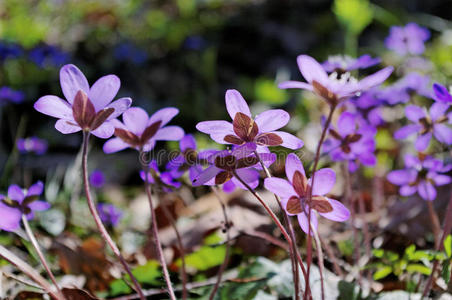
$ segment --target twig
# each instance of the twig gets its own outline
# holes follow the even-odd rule
[[[176,299],[172,285],[167,267],[163,253],[158,231],[158,226],[155,211],[153,205],[149,179],[149,168],[146,164],[142,164],[143,169],[145,178],[145,184],[144,182],[145,189],[149,202],[151,214],[151,222],[152,222],[151,226],[153,235],[154,243],[156,247],[158,258],[162,267],[164,278],[166,283],[169,296],[172,300],[176,300]],[[140,157],[143,155],[140,151]]]
[[[36,251],[41,262],[49,276],[52,282],[55,286],[58,293],[61,298],[61,299],[65,299],[64,295],[63,295],[53,274],[49,266],[48,265],[44,255],[43,254],[37,241],[29,225],[26,215],[22,214],[22,222],[24,226],[26,232],[29,239]]]
[[[320,157],[321,148],[324,141],[326,137],[326,134],[331,123],[332,119],[336,106],[335,104],[331,104],[329,113],[320,137],[317,147],[312,170],[311,183],[311,187],[313,187],[315,183],[315,177],[316,171]],[[308,229],[307,242],[307,272],[308,278],[306,282],[307,287],[309,283],[310,267],[312,260],[312,248],[311,229],[310,225]],[[308,204],[308,221],[311,225],[311,209],[310,204],[312,197],[312,192],[313,188],[311,188],[309,193]],[[307,298],[307,291],[305,291],[305,298]],[[323,290],[322,293],[323,296]]]
[[[108,233],[102,222],[100,218],[95,204],[91,196],[89,183],[87,162],[88,152],[88,147],[89,137],[90,133],[87,131],[83,131],[82,156],[82,166],[84,189],[90,211],[99,230],[103,238],[110,247],[123,266],[125,270],[131,279],[135,289],[139,294],[141,299],[145,300],[145,298],[138,282],[132,273],[127,263],[121,254],[117,246]]]
[[[216,196],[221,206],[223,214],[225,224],[226,236],[227,241],[226,242],[226,249],[225,256],[224,260],[219,269],[217,276],[217,280],[213,288],[209,297],[209,300],[213,300],[215,296],[220,285],[223,273],[228,265],[230,253],[230,224],[229,219],[227,213],[226,205],[220,195],[216,187],[212,186],[212,189]]]
[[[10,278],[18,282],[33,288],[46,291],[45,290],[42,286],[36,284],[30,281],[19,277],[13,274],[9,273],[7,273],[3,271],[4,272],[0,272],[0,274],[4,276],[5,277]]]
[[[325,250],[333,265],[333,267],[337,275],[338,275],[342,278],[344,278],[344,274],[341,268],[340,267],[336,257],[334,254],[333,250],[326,240],[325,242],[319,234],[319,239]]]

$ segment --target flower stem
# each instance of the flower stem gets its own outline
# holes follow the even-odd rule
[[[314,162],[312,170],[311,183],[312,188],[314,185],[315,181],[315,177],[316,171],[320,157],[321,149],[323,143],[326,137],[326,134],[331,123],[334,111],[335,111],[336,105],[332,104],[330,108],[329,114],[323,128],[320,139],[317,146],[316,153],[314,158]],[[310,267],[312,260],[312,243],[311,230],[311,226],[309,226],[307,238],[307,274],[309,279],[310,271]],[[308,219],[310,225],[311,223],[311,210],[310,205],[308,205]],[[312,191],[313,189],[311,188],[309,194],[308,203],[310,203],[312,198]],[[305,291],[305,298],[307,295]]]
[[[234,169],[233,174],[237,179],[238,179],[240,183],[245,186],[248,191],[250,191],[253,196],[262,204],[264,208],[270,216],[280,230],[286,240],[289,244],[289,247],[293,247],[293,243],[292,240],[287,232],[277,217],[273,212],[271,209],[255,191],[239,176],[235,170]],[[306,279],[307,274],[302,261],[301,256],[297,254],[297,259],[302,271]]]
[[[317,252],[319,267],[319,271],[321,286],[321,299],[323,300],[325,299],[324,282],[324,257],[320,240],[319,235],[316,229],[312,228],[311,229],[314,235],[314,239],[316,244]],[[310,227],[312,227],[312,223],[311,222]]]
[[[431,225],[432,227],[432,231],[434,236],[435,250],[439,245],[439,243],[441,231],[441,227],[440,223],[439,218],[434,208],[433,203],[432,201],[427,201],[428,210],[430,219],[432,223]]]
[[[225,203],[219,194],[218,189],[217,191],[216,187],[212,186],[212,189],[216,196],[221,206],[223,214],[225,224],[226,236],[226,248],[225,257],[223,262],[218,272],[217,279],[217,280],[213,288],[209,297],[209,300],[213,300],[216,294],[222,279],[222,276],[227,266],[229,261],[230,251],[230,240],[231,240],[229,228],[230,224],[229,219],[227,214],[226,205]]]
[[[85,193],[90,211],[93,217],[97,227],[106,243],[107,243],[121,263],[129,276],[132,282],[135,289],[139,295],[141,300],[145,300],[145,297],[139,284],[135,277],[133,275],[127,263],[121,254],[117,246],[108,233],[101,220],[99,215],[95,204],[91,196],[88,175],[87,159],[88,155],[88,145],[90,132],[83,131],[82,158],[82,164],[83,180]]]
[[[36,251],[41,262],[49,276],[53,284],[55,285],[59,299],[66,299],[61,291],[53,274],[47,262],[33,233],[29,225],[26,215],[22,214],[22,222],[26,231],[27,235]]]
[[[164,277],[167,287],[167,291],[171,299],[172,300],[176,300],[175,294],[172,285],[167,267],[163,253],[158,231],[158,226],[155,211],[153,206],[151,190],[149,180],[149,168],[146,164],[142,164],[143,169],[145,178],[145,189],[149,202],[151,214],[151,222],[152,222],[151,226],[154,242],[157,252],[158,258],[162,267]],[[143,153],[140,153],[140,157],[142,157]]]
[[[298,266],[296,258],[297,254],[299,255],[296,239],[293,227],[288,216],[286,211],[282,206],[281,201],[278,195],[274,194],[275,199],[278,204],[283,215],[284,221],[289,230],[290,236],[293,242],[293,247],[289,248],[289,252],[291,260],[292,266],[293,277],[295,293],[295,299],[298,300],[300,299],[300,288],[299,275]],[[257,151],[253,151],[258,159],[261,166],[265,172],[267,178],[272,178],[271,174],[269,170],[265,165]]]

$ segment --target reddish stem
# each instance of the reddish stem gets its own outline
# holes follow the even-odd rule
[[[90,211],[93,217],[97,227],[106,243],[107,243],[121,263],[132,281],[134,287],[137,292],[142,300],[146,300],[139,283],[133,275],[127,263],[121,254],[117,246],[108,233],[102,222],[100,218],[95,204],[91,196],[89,183],[87,162],[88,152],[88,145],[89,137],[90,133],[87,131],[83,131],[82,158],[82,167],[84,188],[87,201]]]

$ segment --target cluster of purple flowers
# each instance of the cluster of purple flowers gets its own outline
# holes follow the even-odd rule
[[[48,148],[48,144],[46,140],[33,136],[34,137],[22,138],[18,139],[17,143],[17,147],[20,153],[24,154],[27,153],[33,153],[37,155],[41,155],[45,154]]]
[[[24,93],[20,91],[17,91],[9,87],[5,86],[1,87],[0,88],[0,106],[10,103],[16,104],[21,103],[22,103],[25,97]]]
[[[26,51],[20,45],[15,43],[5,42],[0,41],[0,61],[5,61],[3,60],[10,59],[27,58],[41,68],[46,67],[58,67],[66,63],[69,59],[69,54],[63,51],[57,46],[44,44],[38,45],[31,49]]]

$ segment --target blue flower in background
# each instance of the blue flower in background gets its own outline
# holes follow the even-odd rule
[[[18,139],[17,143],[17,147],[20,153],[24,154],[25,153],[34,153],[37,155],[41,155],[45,154],[48,148],[48,144],[46,140],[33,136],[34,137],[22,138]]]
[[[140,64],[145,62],[147,58],[147,54],[145,50],[140,49],[131,43],[127,42],[125,42],[116,46],[114,50],[114,55],[117,60],[122,61],[127,61],[131,62],[135,64]]]
[[[101,188],[105,183],[105,177],[102,171],[98,170],[94,170],[91,174],[89,178],[89,180],[92,186],[93,186],[96,188]]]
[[[98,203],[97,206],[98,211],[101,219],[104,224],[112,226],[117,226],[119,223],[122,217],[122,211],[112,204],[104,203]]]
[[[183,44],[183,47],[190,50],[201,50],[206,47],[207,44],[205,39],[201,36],[197,35],[193,35],[186,38]]]
[[[50,45],[41,45],[32,49],[29,53],[29,59],[37,65],[42,68],[50,66],[53,67],[57,67],[67,63],[69,59],[69,55],[57,47]]]
[[[17,104],[23,102],[25,95],[23,92],[14,90],[9,87],[5,86],[1,87],[0,88],[0,107],[4,104],[11,103]]]
[[[23,49],[19,45],[2,41],[0,41],[0,61],[3,61],[7,59],[16,58],[20,57],[23,53]]]

